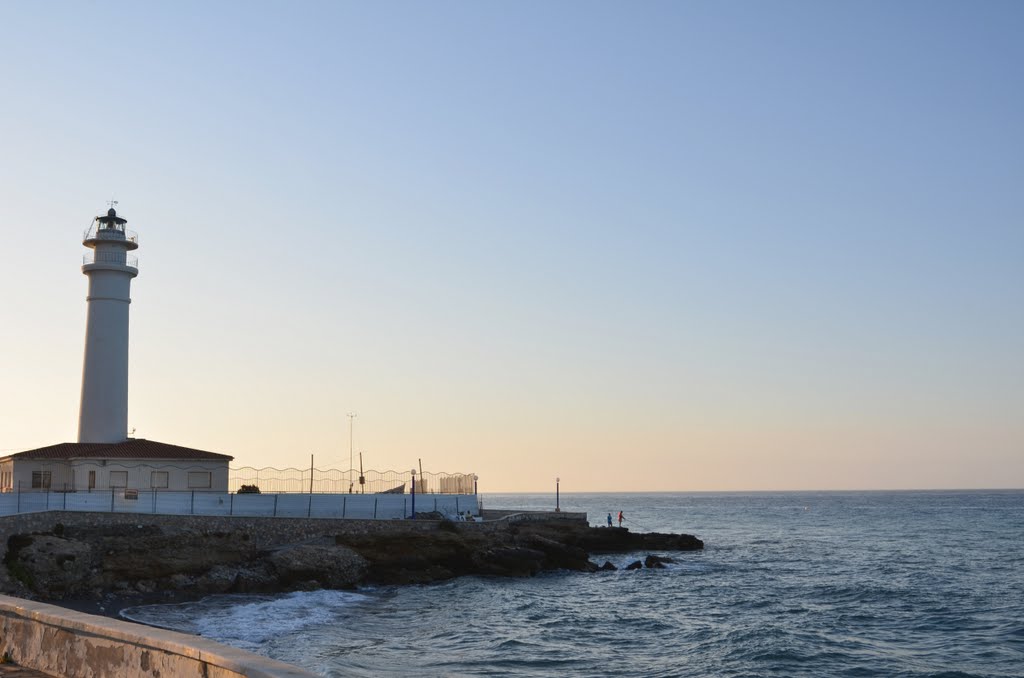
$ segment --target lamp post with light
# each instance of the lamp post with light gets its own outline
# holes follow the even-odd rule
[[[412,479],[411,486],[412,508],[412,513],[411,518],[415,520],[416,516],[415,508],[416,492],[416,470],[415,468],[411,470]]]

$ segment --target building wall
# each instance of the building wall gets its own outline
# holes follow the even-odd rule
[[[73,489],[74,482],[71,467],[67,462],[54,460],[15,460],[12,462],[13,478],[12,491],[28,492],[33,490],[33,474],[37,472],[42,473],[49,473],[49,490],[54,491],[64,490],[65,486],[69,489]],[[36,489],[41,490],[46,488],[41,487]]]
[[[70,462],[50,460],[16,460],[12,461],[13,477],[12,490],[25,492],[46,488],[33,488],[33,473],[49,473],[50,491],[71,491],[108,490],[112,487],[142,490],[156,489],[171,491],[203,491],[226,492],[228,487],[228,461],[142,460],[74,460]],[[95,472],[95,486],[89,487],[90,472]]]

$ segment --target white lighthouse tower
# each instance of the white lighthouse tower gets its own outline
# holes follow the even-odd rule
[[[106,215],[97,217],[84,235],[83,244],[94,251],[84,256],[82,271],[89,279],[87,320],[78,437],[79,443],[118,443],[127,439],[129,321],[130,288],[131,280],[138,275],[137,259],[126,254],[139,246],[135,232],[125,230],[126,220],[116,214],[113,201]]]

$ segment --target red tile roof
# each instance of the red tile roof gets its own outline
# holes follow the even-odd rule
[[[129,439],[120,443],[62,443],[17,453],[9,456],[16,459],[64,459],[87,458],[120,459],[130,458],[135,459],[177,459],[200,460],[219,460],[232,461],[232,456],[143,439]]]

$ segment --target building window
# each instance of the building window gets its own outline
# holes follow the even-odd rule
[[[169,474],[165,471],[153,471],[151,474],[151,488],[168,488],[169,484]]]
[[[191,489],[203,489],[211,487],[211,472],[188,472],[188,487]]]
[[[88,489],[94,489],[96,486],[96,470],[90,470],[88,474]]]
[[[127,487],[127,471],[111,471],[109,474],[109,485],[113,488],[122,488]]]
[[[32,471],[32,489],[49,489],[51,485],[51,471]]]

